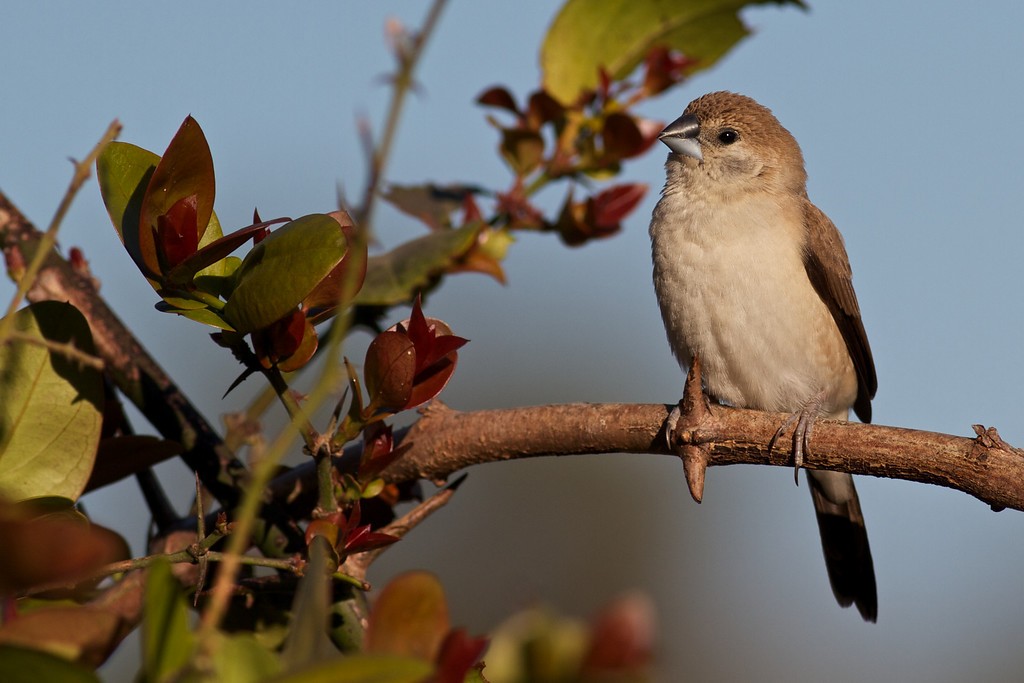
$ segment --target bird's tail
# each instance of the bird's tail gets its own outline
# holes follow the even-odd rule
[[[863,516],[852,476],[845,473],[807,470],[809,485],[816,513],[825,560],[832,589],[839,604],[845,608],[855,603],[862,617],[867,621],[873,622],[877,621],[877,592],[872,558]]]

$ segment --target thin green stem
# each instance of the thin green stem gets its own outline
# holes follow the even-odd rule
[[[39,241],[30,263],[18,281],[16,291],[8,307],[6,314],[0,321],[0,343],[3,343],[10,337],[14,314],[33,284],[47,257],[56,244],[56,236],[62,222],[79,190],[90,176],[93,164],[106,145],[118,136],[122,127],[116,119],[110,125],[98,143],[82,161],[75,163],[74,174],[67,190],[48,228]]]

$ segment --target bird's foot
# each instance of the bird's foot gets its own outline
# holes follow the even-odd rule
[[[770,456],[779,437],[792,427],[793,431],[792,442],[792,450],[794,458],[794,477],[796,485],[799,485],[799,471],[803,465],[805,454],[811,454],[810,443],[815,422],[820,413],[826,394],[823,390],[811,398],[800,410],[789,417],[777,430],[768,444],[768,452]]]

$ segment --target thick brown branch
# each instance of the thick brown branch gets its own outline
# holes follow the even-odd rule
[[[547,455],[577,455],[615,452],[669,454],[662,428],[670,406],[622,404],[572,404],[462,413],[435,403],[401,439],[411,449],[383,474],[390,481],[404,481],[418,478],[441,480],[468,466],[496,461]],[[941,485],[968,493],[997,508],[1006,507],[1024,511],[1024,451],[1007,446],[994,430],[975,426],[975,439],[892,427],[820,420],[814,430],[813,452],[804,455],[807,468],[832,470]],[[783,438],[770,455],[766,446],[786,415],[713,406],[703,421],[678,433],[684,444],[701,445],[709,450],[708,466],[751,464],[792,466],[790,444]]]

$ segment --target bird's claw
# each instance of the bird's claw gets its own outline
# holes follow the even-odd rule
[[[768,453],[771,454],[776,442],[788,429],[793,428],[792,447],[794,462],[794,479],[797,486],[799,485],[799,472],[803,465],[805,455],[811,455],[811,449],[810,444],[815,422],[820,412],[824,397],[823,393],[815,396],[798,412],[793,414],[778,428],[768,444]]]

